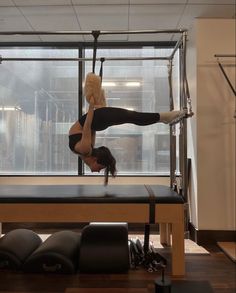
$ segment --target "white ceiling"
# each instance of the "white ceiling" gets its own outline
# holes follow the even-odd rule
[[[99,30],[156,30],[185,28],[190,30],[192,28],[195,18],[235,18],[235,0],[108,0],[5,0],[0,0],[0,31],[34,31]],[[17,41],[76,41],[92,40],[91,36],[47,36],[43,35],[37,36],[4,36],[0,35],[0,42]],[[144,35],[112,35],[100,36],[98,40],[121,41],[151,41],[160,39],[166,41],[176,39],[176,35],[168,34],[153,35],[148,34]]]

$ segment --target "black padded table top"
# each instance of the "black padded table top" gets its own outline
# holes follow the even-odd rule
[[[0,185],[0,203],[149,203],[151,195],[154,198],[156,203],[183,203],[184,199],[169,187],[162,185],[152,185],[148,186],[144,185],[111,185],[107,186],[95,185]]]

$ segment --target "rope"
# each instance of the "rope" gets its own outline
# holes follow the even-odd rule
[[[167,65],[168,69],[168,74],[169,90],[169,96],[170,106],[170,110],[173,110],[174,108],[173,94],[172,79],[172,69],[173,63],[172,65],[172,60],[173,59],[169,60],[169,64]]]
[[[99,76],[101,77],[101,81],[102,83],[103,75],[103,64],[105,60],[105,58],[100,58],[100,62],[101,62]]]
[[[100,34],[100,31],[92,31],[92,34],[94,38],[93,51],[93,61],[92,68],[92,72],[95,73],[96,58],[97,48],[97,44],[98,38]]]
[[[231,89],[235,96],[236,96],[236,91],[233,86],[226,73],[221,63],[218,61],[218,64],[223,74]]]

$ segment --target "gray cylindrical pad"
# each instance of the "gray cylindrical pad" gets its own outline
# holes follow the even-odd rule
[[[72,231],[61,231],[53,234],[47,239],[43,243],[26,261],[22,269],[27,272],[31,272],[40,273],[44,272],[53,273],[74,273],[77,268],[78,257],[80,242],[80,234]]]
[[[12,270],[21,269],[22,265],[26,258],[27,258],[31,255],[33,251],[39,247],[42,242],[41,238],[34,232],[30,230],[26,229],[15,229],[4,235],[0,240],[0,268],[7,269],[14,269]]]

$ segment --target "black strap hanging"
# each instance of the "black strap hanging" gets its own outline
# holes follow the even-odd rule
[[[100,31],[92,31],[92,34],[94,38],[93,54],[93,59],[92,72],[95,73],[96,58],[97,48],[97,41],[100,34]]]
[[[103,76],[103,64],[105,60],[104,56],[103,58],[100,58],[100,62],[101,62],[99,75],[101,79],[101,83],[102,82]]]
[[[218,64],[223,74],[231,89],[235,96],[236,96],[236,88],[235,90],[231,82],[224,69],[221,63],[218,61]]]

